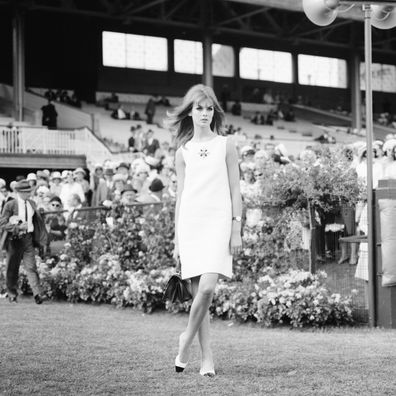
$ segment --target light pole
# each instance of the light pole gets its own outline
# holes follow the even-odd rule
[[[366,116],[366,135],[367,157],[367,190],[368,246],[369,297],[369,322],[372,327],[376,325],[375,290],[375,284],[376,280],[374,264],[375,250],[375,234],[373,206],[373,152],[372,148],[373,138],[373,118],[372,95],[372,44],[371,25],[381,29],[388,29],[396,26],[396,17],[395,0],[385,1],[381,1],[371,0],[367,1],[329,0],[302,0],[303,8],[305,13],[310,20],[317,25],[324,26],[331,24],[342,10],[339,9],[341,5],[348,5],[347,10],[358,4],[361,5],[364,13],[365,49]]]

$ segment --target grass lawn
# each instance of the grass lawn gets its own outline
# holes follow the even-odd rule
[[[146,315],[131,309],[116,309],[110,306],[99,306],[53,302],[47,302],[40,306],[34,304],[33,299],[25,297],[17,304],[11,304],[5,299],[0,299],[0,395],[108,395],[355,395],[396,395],[396,331],[361,328],[334,329],[322,331],[316,330],[263,329],[255,325],[241,325],[219,320],[213,322],[212,331],[217,373],[214,379],[199,376],[199,363],[198,345],[194,344],[189,365],[183,374],[175,374],[173,365],[177,349],[177,337],[186,324],[187,316],[162,312]]]

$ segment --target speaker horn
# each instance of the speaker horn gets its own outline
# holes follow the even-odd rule
[[[394,6],[388,5],[373,5],[372,7],[371,24],[375,27],[381,29],[390,29],[396,27],[396,10]]]
[[[325,26],[329,25],[336,19],[338,12],[338,7],[341,0],[303,0],[302,3],[303,9],[307,17],[315,24],[321,26]]]

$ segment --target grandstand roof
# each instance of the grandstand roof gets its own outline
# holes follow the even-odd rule
[[[200,32],[210,30],[216,39],[227,37],[267,39],[275,39],[284,43],[288,46],[311,44],[329,48],[350,50],[355,49],[363,50],[364,42],[362,11],[358,5],[345,13],[340,13],[338,19],[329,26],[321,27],[312,24],[302,11],[302,0],[114,0],[0,0],[0,7],[7,7],[11,9],[16,6],[27,12],[56,13],[85,16],[117,21],[126,28],[130,25],[158,26],[165,35],[167,30],[180,29]],[[373,29],[373,48],[374,52],[396,56],[396,38],[392,31]]]

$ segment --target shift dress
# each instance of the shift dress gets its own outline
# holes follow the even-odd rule
[[[181,149],[185,164],[185,172],[184,185],[180,200],[178,223],[178,236],[182,278],[186,279],[208,273],[216,273],[228,278],[232,277],[232,256],[230,250],[230,244],[232,221],[232,210],[231,197],[226,160],[226,153],[227,137],[218,135],[210,140],[202,142],[187,142]]]

